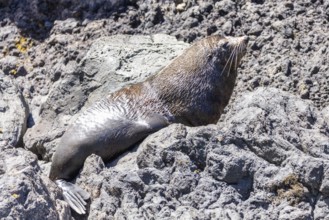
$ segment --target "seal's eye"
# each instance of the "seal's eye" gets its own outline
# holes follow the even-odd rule
[[[229,46],[229,42],[224,42],[222,46],[223,46],[224,49],[227,49]]]

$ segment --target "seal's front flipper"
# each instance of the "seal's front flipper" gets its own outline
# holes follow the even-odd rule
[[[88,193],[76,185],[73,184],[62,179],[60,179],[55,181],[57,185],[61,188],[63,192],[63,196],[65,200],[70,206],[71,208],[79,214],[85,214],[86,212],[86,204],[85,200],[88,200],[90,197],[89,193]]]
[[[164,116],[163,116],[159,114],[152,114],[152,115],[145,120],[145,121],[152,130],[154,132],[159,130],[163,128],[168,126],[170,123],[169,119]]]

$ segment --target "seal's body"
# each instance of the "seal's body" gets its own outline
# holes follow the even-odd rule
[[[85,200],[89,198],[88,194],[78,187],[68,182],[75,177],[83,165],[86,158],[93,153],[100,156],[106,161],[127,149],[150,134],[173,123],[180,123],[190,126],[197,126],[216,123],[228,103],[233,90],[237,73],[237,67],[245,52],[247,41],[246,37],[235,38],[229,37],[211,36],[197,42],[156,75],[151,77],[144,82],[135,84],[112,93],[102,100],[96,103],[80,115],[64,134],[53,158],[50,174],[50,178],[54,180],[63,190],[64,197],[71,207],[80,214],[85,213]]]

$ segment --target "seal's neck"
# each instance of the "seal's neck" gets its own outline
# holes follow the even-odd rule
[[[209,63],[202,63],[202,60],[199,60],[193,65],[179,63],[179,65],[171,65],[162,70],[157,76],[153,78],[150,82],[156,90],[158,97],[173,115],[177,118],[176,121],[189,125],[202,125],[212,123],[216,123],[220,116],[224,108],[227,104],[231,95],[234,86],[236,75],[236,71],[232,70],[230,73],[226,72],[222,72],[223,66],[217,65],[209,65]],[[230,93],[224,95],[222,93]]]

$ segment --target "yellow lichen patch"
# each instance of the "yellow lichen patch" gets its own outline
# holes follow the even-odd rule
[[[8,72],[12,75],[16,75],[17,74],[17,70],[15,69],[13,69]]]
[[[18,194],[14,193],[13,195],[12,193],[12,197],[14,197],[16,199],[20,197]]]
[[[32,40],[30,40],[26,38],[21,36],[21,38],[20,36],[18,40],[17,40],[15,45],[18,50],[22,53],[24,53],[33,45],[31,41]]]
[[[307,85],[305,83],[301,83],[299,86],[299,90],[303,90],[307,89]]]
[[[196,174],[200,174],[201,171],[199,169],[195,169],[197,170],[194,170],[195,175]]]
[[[274,203],[280,203],[284,200],[288,202],[291,205],[296,205],[302,201],[305,195],[305,193],[303,185],[299,182],[297,177],[292,174],[287,176],[284,180],[272,186],[272,190],[274,190],[276,194],[276,195],[273,200]]]

